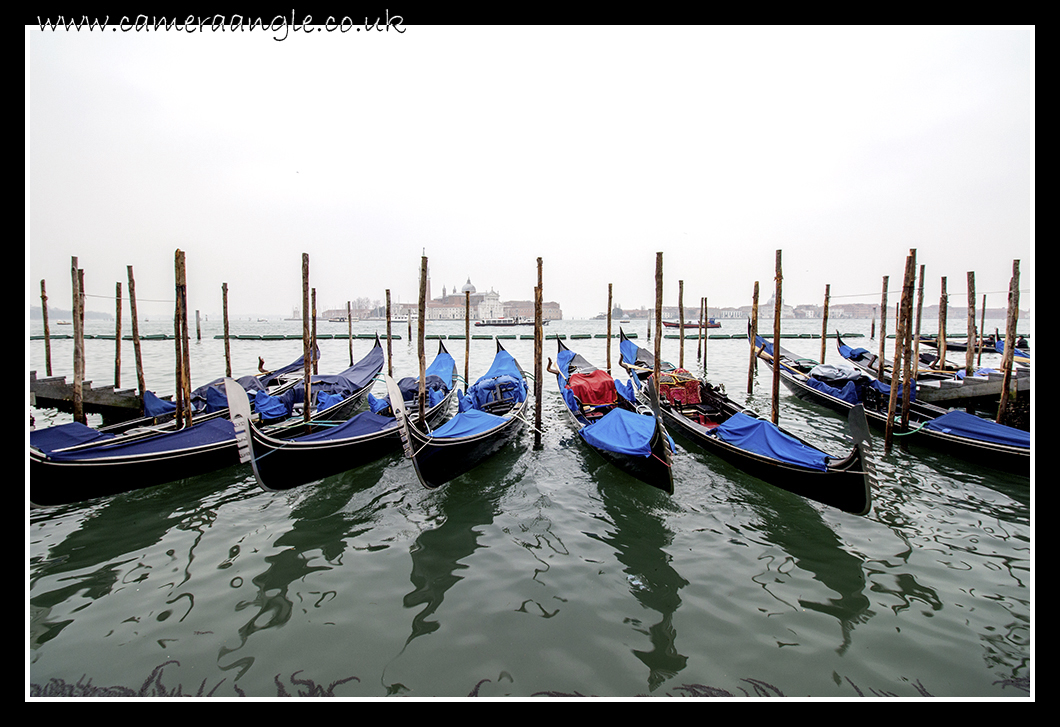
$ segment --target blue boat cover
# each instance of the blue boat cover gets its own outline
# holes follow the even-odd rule
[[[889,397],[891,389],[889,385],[883,383],[878,380],[873,380],[870,385],[885,396]],[[910,401],[915,401],[916,397],[917,385],[915,380],[911,384]],[[897,392],[897,397],[899,401],[902,400],[903,394],[903,386],[899,385]]]
[[[375,346],[367,355],[353,366],[336,375],[316,375],[311,377],[311,389],[318,401],[321,393],[334,397],[347,398],[369,385],[382,368],[384,358],[381,346]],[[262,391],[256,392],[254,400],[254,409],[266,420],[284,419],[292,413],[294,405],[304,401],[305,393],[304,382],[299,384],[274,397]]]
[[[841,389],[832,386],[810,375],[806,380],[807,385],[814,389],[823,393],[847,402],[851,404],[857,404],[860,400],[856,383],[853,381],[847,381]]]
[[[96,441],[103,441],[114,438],[113,434],[101,432],[78,422],[72,422],[30,432],[30,445],[46,453],[50,453],[55,450]]]
[[[431,438],[453,438],[464,437],[489,431],[511,421],[510,419],[474,409],[459,412],[442,426],[431,433]]]
[[[387,429],[396,427],[398,423],[395,418],[389,417],[366,411],[358,414],[337,426],[328,428],[289,440],[300,442],[316,442],[342,440],[378,433]]]
[[[234,428],[230,420],[222,418],[215,418],[198,423],[187,429],[162,433],[143,439],[124,443],[121,437],[116,437],[112,440],[87,449],[68,453],[56,452],[49,454],[50,459],[59,462],[72,462],[109,457],[122,457],[157,454],[182,450],[194,447],[219,443],[229,440],[235,442]]]
[[[1029,432],[996,423],[961,410],[953,410],[927,423],[925,427],[938,432],[956,435],[973,439],[1029,449],[1030,445],[1030,437]]]
[[[805,444],[779,430],[775,425],[768,421],[755,418],[742,413],[737,413],[713,430],[714,435],[725,442],[749,451],[787,463],[822,471],[827,470],[827,459],[828,455]]]
[[[619,453],[646,457],[651,455],[651,442],[657,424],[653,416],[641,415],[616,407],[597,421],[582,428],[579,434],[591,445],[599,449]]]
[[[866,349],[862,348],[852,348],[845,344],[840,344],[839,350],[844,359],[859,359],[866,356],[872,357],[874,355]]]
[[[167,415],[175,412],[176,408],[175,402],[163,400],[159,398],[151,391],[145,391],[143,399],[144,409],[144,416],[157,417]]]

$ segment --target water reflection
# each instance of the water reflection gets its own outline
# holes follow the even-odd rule
[[[672,544],[673,534],[666,526],[657,508],[669,505],[663,501],[667,496],[621,473],[608,472],[606,478],[599,486],[599,494],[607,517],[613,528],[604,534],[588,534],[593,538],[607,544],[615,550],[617,560],[623,565],[631,593],[641,606],[659,614],[659,619],[645,631],[638,620],[633,622],[634,627],[647,636],[652,646],[650,650],[632,650],[633,654],[648,668],[648,687],[651,692],[686,668],[688,657],[680,653],[677,647],[677,631],[673,623],[674,615],[682,603],[678,592],[689,583],[673,568],[671,555],[665,550]]]
[[[167,603],[186,602],[181,621],[195,604],[192,595],[177,592],[189,578],[195,551],[203,536],[225,505],[255,495],[258,489],[252,483],[233,479],[240,473],[239,468],[230,468],[214,474],[96,500],[86,504],[32,510],[30,524],[31,551],[44,551],[44,555],[30,555],[31,648],[36,648],[55,637],[74,620],[66,614],[83,609],[82,600],[96,602],[130,584],[146,580],[153,569],[143,557],[174,531],[192,532],[194,536],[179,556],[173,549],[167,552],[168,560],[180,560],[183,565],[181,578],[163,585],[169,592]]]
[[[237,681],[255,662],[251,656],[228,660],[243,649],[254,634],[281,627],[290,621],[296,605],[304,597],[292,585],[319,572],[341,567],[341,557],[349,546],[348,540],[369,529],[368,524],[377,517],[380,506],[376,501],[364,508],[349,512],[346,507],[353,491],[371,489],[381,480],[390,460],[385,459],[354,471],[335,476],[288,493],[261,495],[273,498],[300,498],[291,509],[288,519],[290,525],[271,545],[278,551],[263,558],[268,568],[249,579],[255,589],[253,597],[237,604],[236,611],[250,610],[251,614],[236,629],[235,646],[221,646],[217,658],[221,670],[237,669]],[[338,596],[333,592],[312,594],[317,605]]]

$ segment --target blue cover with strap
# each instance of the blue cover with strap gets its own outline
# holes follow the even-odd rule
[[[599,449],[619,453],[646,457],[651,455],[651,441],[656,429],[656,421],[653,416],[641,415],[616,407],[597,421],[582,428],[579,433],[589,444]]]
[[[398,423],[395,418],[377,414],[369,411],[360,413],[337,426],[331,427],[299,437],[290,439],[290,441],[307,442],[313,442],[341,440],[378,433],[387,429],[396,427]]]
[[[176,409],[176,403],[158,398],[153,392],[146,390],[144,394],[143,400],[145,416],[154,417],[158,417],[174,413]]]
[[[961,410],[953,410],[927,423],[924,427],[938,432],[950,434],[1006,445],[1026,448],[1030,448],[1030,436],[1029,432],[1000,424],[977,416]]]
[[[847,381],[843,388],[839,389],[828,384],[810,375],[806,380],[807,385],[816,390],[847,402],[853,404],[859,403],[858,390],[854,381]]]
[[[489,431],[511,421],[510,419],[474,409],[460,412],[454,416],[441,427],[431,433],[431,438],[456,438],[469,436]]]
[[[70,462],[110,457],[119,457],[164,453],[229,441],[235,442],[234,428],[230,420],[222,418],[215,418],[198,423],[189,428],[172,432],[161,433],[147,438],[129,442],[123,442],[121,437],[116,437],[117,442],[105,442],[93,447],[69,453],[55,452],[49,455],[52,460],[60,462]]]
[[[71,422],[38,430],[30,431],[30,445],[44,452],[49,453],[55,450],[97,441],[101,442],[114,438],[113,434],[101,432],[78,422]]]
[[[781,431],[769,421],[754,418],[742,413],[737,413],[713,430],[713,434],[723,441],[746,450],[781,461],[822,471],[827,469],[827,455],[803,443]]]

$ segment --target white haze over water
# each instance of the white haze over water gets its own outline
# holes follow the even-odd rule
[[[567,318],[591,317],[605,309],[609,282],[616,302],[630,309],[653,305],[655,252],[664,252],[665,305],[677,304],[678,279],[684,279],[686,306],[706,295],[712,306],[747,306],[756,280],[764,302],[772,294],[775,250],[782,249],[785,303],[820,304],[828,283],[835,302],[878,302],[884,274],[897,292],[909,249],[927,269],[926,303],[937,303],[941,277],[947,276],[951,305],[963,306],[967,271],[991,307],[1003,307],[1014,260],[1021,260],[1021,309],[1032,307],[1034,212],[1034,28],[441,27],[406,25],[403,32],[291,33],[281,42],[268,33],[55,31],[27,28],[27,192],[26,285],[28,306],[40,305],[40,280],[47,280],[50,307],[69,308],[71,256],[85,271],[89,310],[113,313],[115,282],[127,287],[126,266],[133,265],[141,315],[172,314],[174,250],[187,253],[189,308],[220,314],[222,283],[227,283],[232,314],[289,315],[301,300],[301,253],[308,253],[320,310],[362,297],[382,301],[388,287],[395,303],[416,300],[420,254],[429,256],[433,295],[471,281],[508,299],[532,299],[537,257],[543,258],[545,299],[559,301]]]

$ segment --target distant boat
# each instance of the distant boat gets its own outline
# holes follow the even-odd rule
[[[486,326],[503,326],[501,327],[528,325],[530,326],[534,325],[534,320],[520,317],[501,317],[481,320],[475,322],[475,326],[479,327]],[[547,325],[549,321],[543,320],[541,325]]]
[[[56,324],[59,325],[72,325],[71,321],[65,320],[58,320]]]
[[[720,328],[722,324],[713,318],[709,318],[702,324],[702,328]],[[679,328],[682,324],[678,321],[663,321],[664,327]],[[687,321],[683,324],[685,328],[699,328],[700,326],[699,321]]]
[[[357,322],[359,321],[359,318],[355,317],[349,319],[345,316],[340,316],[338,317],[333,317],[328,319],[329,322],[336,323]]]

